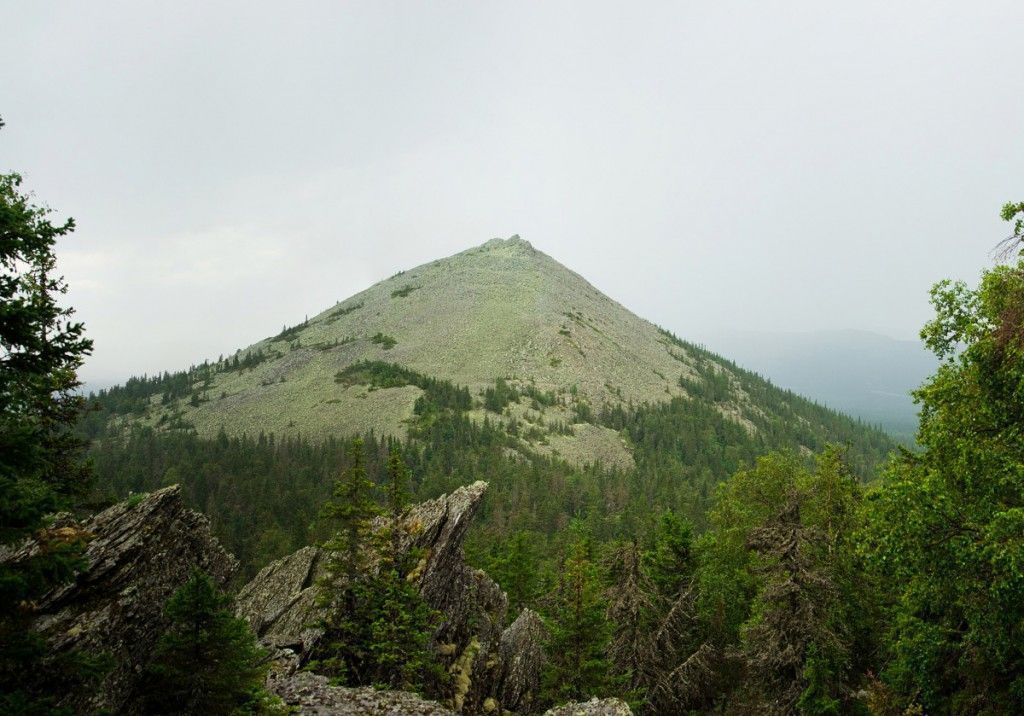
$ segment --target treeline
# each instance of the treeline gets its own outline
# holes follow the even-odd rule
[[[152,376],[132,377],[123,384],[99,391],[91,395],[92,409],[83,415],[79,424],[80,431],[90,438],[102,437],[112,416],[136,416],[145,414],[157,395],[161,405],[171,404],[186,397],[196,402],[204,402],[209,399],[206,393],[217,373],[251,370],[260,364],[279,355],[276,351],[258,348],[212,362],[206,361],[185,371],[167,372]]]

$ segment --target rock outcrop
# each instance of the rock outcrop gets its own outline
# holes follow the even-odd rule
[[[499,644],[499,660],[501,668],[497,686],[497,698],[504,708],[518,712],[529,713],[539,690],[545,659],[543,646],[547,633],[540,616],[530,609],[523,609],[519,616],[502,634]]]
[[[633,713],[627,703],[617,698],[597,699],[596,697],[586,702],[576,702],[553,708],[545,712],[544,716],[633,716]]]
[[[223,586],[236,568],[236,561],[211,534],[206,517],[185,507],[177,485],[113,506],[81,524],[62,516],[59,528],[86,534],[85,566],[73,581],[50,593],[38,605],[34,627],[46,638],[55,654],[78,650],[94,655],[108,654],[115,664],[95,690],[70,690],[64,705],[77,712],[124,711],[138,676],[168,624],[163,613],[164,603],[189,577],[194,567],[202,569]],[[4,561],[19,561],[42,549],[38,542],[30,541],[13,553],[2,555]]]
[[[487,574],[464,563],[463,548],[466,533],[488,485],[479,481],[446,495],[411,507],[400,519],[401,549],[423,554],[414,572],[423,599],[443,616],[435,635],[436,651],[452,675],[452,709],[462,713],[491,713],[503,708],[512,710],[527,709],[533,701],[543,664],[543,624],[534,612],[526,610],[506,629],[507,597]],[[321,615],[315,603],[317,577],[322,573],[324,556],[318,548],[307,547],[266,567],[237,595],[237,613],[249,622],[264,645],[277,650],[278,660],[289,664],[267,683],[278,694],[292,681],[291,671],[305,662],[323,634],[314,627]],[[385,527],[383,519],[376,526]]]

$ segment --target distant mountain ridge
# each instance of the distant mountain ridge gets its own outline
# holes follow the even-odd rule
[[[917,426],[917,408],[909,394],[937,369],[937,360],[917,340],[900,340],[868,331],[836,330],[795,333],[749,332],[720,333],[708,336],[705,342],[712,349],[729,356],[742,366],[768,378],[777,385],[794,391],[832,408],[860,418],[869,423],[878,425],[902,440],[912,440]]]

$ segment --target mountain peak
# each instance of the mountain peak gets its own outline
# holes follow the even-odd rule
[[[494,238],[482,244],[479,248],[488,250],[503,249],[526,254],[533,254],[538,252],[530,242],[521,238],[517,233],[506,239],[498,238]]]

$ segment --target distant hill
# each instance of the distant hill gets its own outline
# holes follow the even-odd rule
[[[712,335],[707,338],[707,346],[730,357],[740,365],[768,378],[775,384],[792,390],[827,406],[877,425],[901,440],[912,440],[917,426],[917,409],[910,396],[910,391],[918,387],[936,368],[936,359],[918,341],[898,340],[866,331],[845,330],[798,333],[741,332]]]

